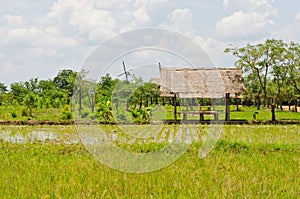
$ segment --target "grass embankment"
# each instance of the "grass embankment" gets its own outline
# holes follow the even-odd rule
[[[155,172],[140,174],[129,174],[113,170],[94,160],[88,153],[83,145],[45,144],[35,143],[29,144],[16,144],[0,142],[0,198],[300,198],[300,177],[300,148],[299,144],[300,134],[300,126],[296,125],[282,126],[236,126],[225,126],[221,138],[212,152],[204,159],[198,158],[198,150],[201,143],[194,143],[182,157],[170,166]],[[110,125],[104,128],[111,129]],[[69,131],[74,131],[70,126]],[[63,133],[68,133],[66,128]]]
[[[72,124],[72,119],[67,119],[63,117],[63,112],[67,112],[72,115],[70,106],[66,106],[62,108],[37,108],[33,110],[33,118],[25,114],[26,107],[18,106],[0,106],[0,120],[5,121],[9,121],[14,124],[23,124],[17,121],[30,121],[39,121],[38,124],[45,124],[40,121],[49,121],[55,124],[59,123],[64,124]],[[268,108],[261,107],[261,110],[258,110],[254,107],[239,106],[239,111],[236,110],[236,106],[232,104],[231,108],[231,112],[230,116],[231,120],[258,121],[258,122],[267,121],[271,121],[271,110]],[[276,109],[276,120],[283,121],[300,121],[300,113],[286,110],[282,111],[280,109]],[[173,106],[166,106],[161,108],[155,114],[156,119],[163,120],[173,120]],[[224,107],[216,107],[220,111],[219,116],[219,120],[224,120],[225,116]],[[188,119],[199,120],[199,115],[193,115],[195,116],[188,115]],[[92,114],[85,115],[84,120],[91,120]],[[205,120],[214,120],[213,116],[205,115]],[[178,107],[178,112],[180,109],[185,110],[185,107]],[[193,110],[198,110],[200,107],[193,107]],[[182,118],[182,114],[178,114],[178,119]],[[12,113],[16,113],[14,118]],[[35,122],[29,122],[31,124]]]

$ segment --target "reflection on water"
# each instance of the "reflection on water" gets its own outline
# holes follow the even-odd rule
[[[33,143],[40,142],[44,144],[45,143],[62,144],[77,144],[81,141],[80,140],[77,135],[73,134],[61,134],[53,132],[45,131],[38,131],[34,130],[30,132],[26,133],[16,133],[8,130],[6,131],[0,132],[0,138],[3,142],[18,143],[18,144]]]

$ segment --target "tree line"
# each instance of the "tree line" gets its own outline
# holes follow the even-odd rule
[[[237,58],[235,65],[242,69],[246,88],[245,100],[251,104],[254,103],[260,109],[261,105],[268,106],[272,104],[282,109],[283,103],[287,103],[287,105],[291,106],[291,104],[297,105],[297,99],[300,95],[300,44],[293,42],[287,43],[282,40],[268,39],[265,42],[252,45],[252,43],[240,48],[234,47],[226,48],[224,53],[230,53]]]
[[[118,112],[117,119],[129,120],[125,112],[129,110],[129,117],[138,122],[149,121],[151,108],[154,104],[158,104],[159,96],[159,89],[157,85],[149,82],[145,82],[140,78],[134,77],[129,81],[114,79],[108,74],[104,75],[98,82],[86,78],[88,71],[83,71],[77,72],[70,69],[65,69],[60,71],[53,79],[41,80],[34,78],[24,82],[15,82],[10,84],[10,90],[4,83],[0,83],[0,106],[5,106],[20,107],[22,110],[22,116],[34,117],[34,109],[64,108],[61,114],[61,119],[70,119],[74,118],[73,112],[76,117],[92,119],[96,119],[102,122],[114,122],[113,111]],[[15,111],[11,112],[13,118],[17,117]],[[71,110],[71,105],[76,112]]]

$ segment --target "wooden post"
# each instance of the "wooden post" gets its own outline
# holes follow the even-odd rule
[[[185,99],[186,103],[186,112],[184,116],[184,119],[183,119],[186,123],[187,119],[188,105],[189,100],[188,99],[188,98]]]
[[[178,122],[177,121],[177,104],[176,99],[176,95],[175,93],[173,99],[174,113],[174,123]]]
[[[226,108],[225,113],[225,121],[230,121],[230,93],[226,93],[225,104]]]
[[[235,96],[236,110],[237,111],[239,111],[239,99],[237,93]]]
[[[216,109],[216,99],[214,97],[212,100],[212,110],[215,111]]]

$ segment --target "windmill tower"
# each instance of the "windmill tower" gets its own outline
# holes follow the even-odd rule
[[[125,64],[123,60],[123,68],[124,72],[118,75],[117,77],[119,77],[123,75],[125,75],[126,81],[126,83],[129,83],[128,79],[128,75],[129,77],[131,75],[129,71],[133,70],[131,69],[127,70]]]

